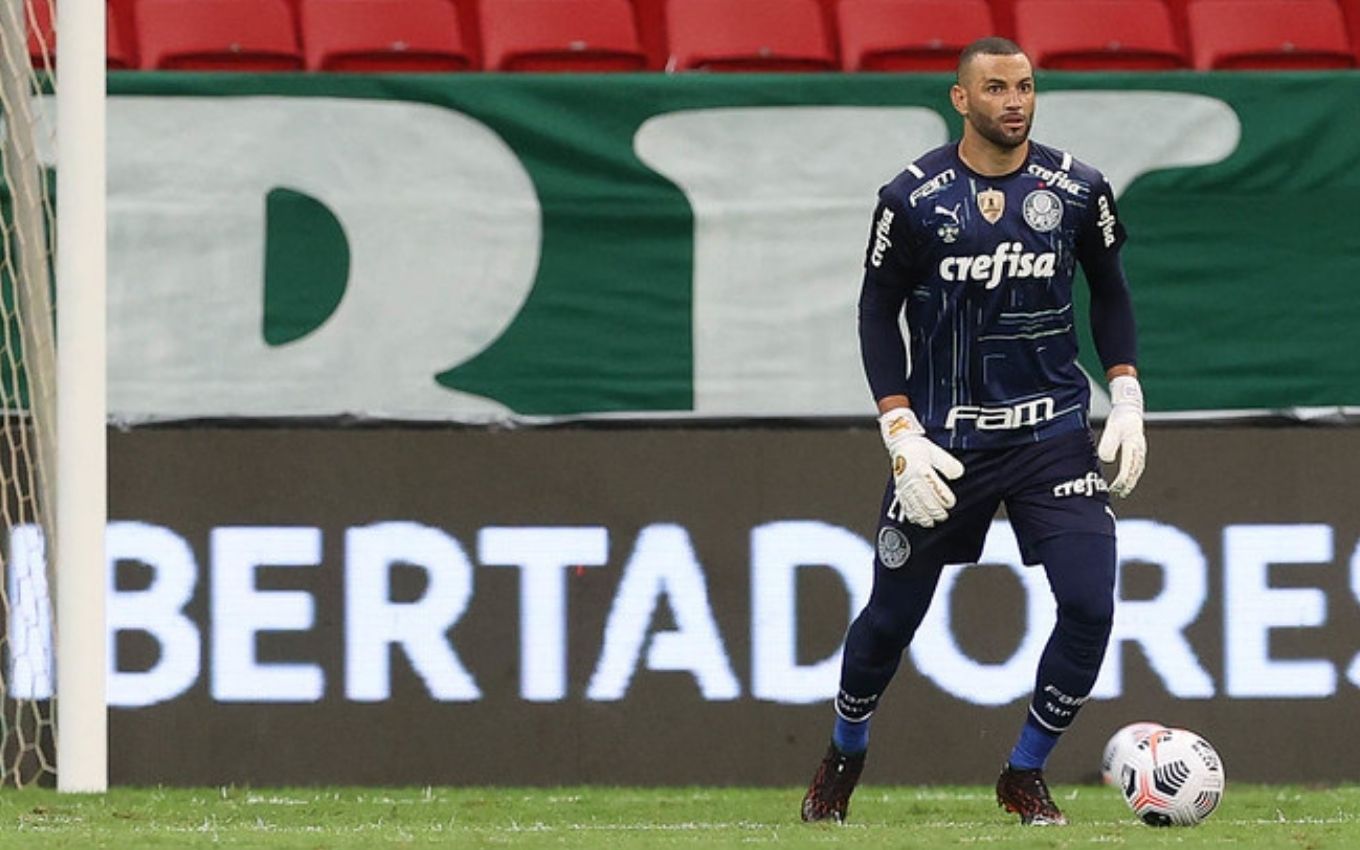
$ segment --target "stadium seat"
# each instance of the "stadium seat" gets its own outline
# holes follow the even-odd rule
[[[648,68],[660,70],[665,68],[669,57],[668,41],[666,30],[666,11],[667,0],[631,0],[637,22],[640,42],[648,58]],[[830,46],[835,49],[837,42],[837,8],[841,0],[817,0],[822,13],[824,29]]]
[[[838,67],[840,66],[839,55],[839,36],[838,10],[841,0],[816,0],[822,17],[824,36],[831,51],[833,63]]]
[[[283,0],[140,0],[136,8],[136,28],[142,69],[252,71],[285,71],[302,69],[303,61],[289,7]]]
[[[994,33],[990,10],[985,0],[842,0],[838,8],[841,66],[848,71],[953,71],[957,65],[959,52],[974,40]]]
[[[667,7],[667,24],[670,52],[667,69],[671,71],[697,70],[763,72],[798,72],[834,70],[835,62],[824,28],[821,9],[815,0],[669,0]]]
[[[301,0],[300,24],[306,68],[310,70],[337,72],[436,72],[463,71],[471,68],[471,60],[463,45],[456,10],[449,0]]]
[[[659,70],[664,69],[668,56],[668,51],[665,22],[665,0],[632,0],[633,7],[640,43],[647,58],[648,69]]]
[[[1037,67],[1065,70],[1162,70],[1188,67],[1188,61],[1177,39],[1169,12],[1162,0],[1018,0],[1014,8],[1017,40]]]
[[[54,7],[46,0],[35,0],[29,8],[27,47],[32,67],[41,70],[50,63],[55,66]],[[133,66],[132,56],[126,46],[122,30],[115,16],[115,10],[106,3],[106,68],[113,70],[125,69]]]
[[[989,4],[995,29],[993,34],[1004,37],[1014,39],[1015,35],[1014,7],[1017,0],[989,0]]]
[[[1188,58],[1189,56],[1189,46],[1186,7],[1191,0],[1164,0],[1166,6],[1171,19],[1173,30],[1176,35],[1177,41]]]
[[[131,22],[125,18],[120,10],[112,4],[106,4],[106,67],[110,70],[126,70],[135,68],[137,64],[133,43]]]
[[[486,69],[495,71],[582,72],[640,71],[646,68],[646,58],[639,41],[632,7],[628,0],[481,0],[480,7],[482,43]]]
[[[36,69],[41,69],[50,63],[55,64],[55,37],[53,16],[56,10],[45,0],[37,0],[27,7],[27,45],[31,66]]]
[[[1360,66],[1360,0],[1340,0],[1340,6],[1348,28],[1349,39],[1357,59],[1357,66]]]
[[[138,52],[136,48],[136,36],[134,22],[136,0],[109,0],[106,5],[107,15],[107,27],[113,31],[109,33],[109,54],[114,55],[113,45],[117,45],[117,54],[123,64],[118,67],[133,69],[138,67]]]
[[[1187,8],[1189,34],[1195,68],[1202,70],[1289,70],[1350,68],[1356,65],[1356,56],[1346,34],[1346,26],[1335,0],[1194,0]]]

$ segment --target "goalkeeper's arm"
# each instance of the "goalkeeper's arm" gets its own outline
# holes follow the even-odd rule
[[[956,479],[963,474],[963,467],[957,459],[929,440],[924,429],[911,409],[906,389],[907,363],[898,318],[904,299],[904,290],[876,283],[866,274],[859,303],[859,332],[865,373],[878,404],[880,431],[890,459],[898,501],[907,520],[926,528],[944,521],[955,502],[954,494],[941,477]]]
[[[1109,384],[1112,407],[1098,446],[1098,454],[1104,462],[1119,461],[1118,473],[1111,485],[1111,492],[1118,496],[1128,496],[1137,484],[1145,465],[1147,448],[1143,425],[1144,403],[1136,365],[1136,330],[1130,294],[1118,250],[1087,257],[1083,264],[1091,294],[1090,317],[1093,338]]]

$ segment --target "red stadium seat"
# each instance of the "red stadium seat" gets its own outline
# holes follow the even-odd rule
[[[1189,42],[1186,6],[1194,0],[1164,0],[1171,18],[1173,29],[1176,34],[1178,42],[1189,57]]]
[[[1015,27],[1014,6],[1018,0],[989,0],[995,30],[994,35],[1015,39]]]
[[[48,0],[31,0],[28,9],[28,24],[27,47],[32,68],[39,69],[55,65],[55,37],[53,16],[56,11]],[[133,64],[130,52],[125,46],[122,32],[115,17],[115,11],[106,4],[106,67],[113,70],[130,68]]]
[[[567,71],[586,72],[639,71],[646,68],[646,57],[639,42],[632,7],[627,0],[481,0],[480,8],[483,51],[487,70],[547,72]]]
[[[462,43],[456,10],[448,0],[301,0],[300,21],[306,68],[310,70],[340,72],[434,72],[463,71],[471,68],[471,60]]]
[[[48,0],[30,0],[25,11],[28,17],[27,24],[27,45],[31,66],[37,70],[55,64],[55,33],[54,20],[55,10]]]
[[[832,54],[833,63],[839,67],[839,37],[838,8],[842,0],[817,0],[822,19],[824,35]]]
[[[640,44],[647,57],[647,65],[649,69],[658,70],[664,69],[669,53],[665,22],[665,0],[631,0],[637,25]]]
[[[284,0],[140,0],[136,8],[136,27],[140,51],[140,67],[144,69],[183,70],[276,71],[300,70],[303,65],[291,12]]]
[[[815,0],[669,0],[667,7],[667,26],[671,53],[667,67],[671,71],[694,70],[766,72],[831,71],[836,65],[824,29],[821,9]]]
[[[1018,0],[1014,8],[1017,40],[1037,67],[1066,70],[1162,70],[1188,67],[1188,61],[1177,39],[1169,12],[1162,0]]]
[[[119,67],[129,69],[138,68],[138,52],[136,48],[136,36],[134,24],[135,6],[136,0],[109,0],[106,6],[108,17],[106,26],[110,29],[108,50],[111,57],[116,54],[122,63]],[[116,67],[110,62],[110,68]]]
[[[1346,34],[1346,26],[1335,0],[1195,0],[1187,8],[1189,32],[1195,68],[1203,70],[1240,70],[1247,69],[1286,70],[1350,68],[1356,65],[1356,56]]]
[[[110,70],[126,70],[135,68],[137,64],[135,52],[132,47],[131,24],[122,18],[120,12],[110,3],[106,8],[106,67]]]
[[[640,42],[648,58],[648,68],[660,70],[665,68],[669,57],[668,41],[666,30],[666,10],[667,0],[631,0],[637,23]],[[822,12],[823,24],[831,47],[836,47],[837,8],[841,0],[817,0]]]
[[[951,71],[956,68],[960,51],[975,39],[994,34],[990,10],[985,0],[842,0],[839,6],[840,55],[843,68],[848,71]]]
[[[1340,7],[1347,24],[1350,43],[1358,60],[1356,65],[1360,66],[1360,0],[1340,0]]]
[[[32,67],[39,70],[55,62],[55,37],[53,17],[56,11],[47,0],[30,0],[25,11],[28,17],[27,47]]]

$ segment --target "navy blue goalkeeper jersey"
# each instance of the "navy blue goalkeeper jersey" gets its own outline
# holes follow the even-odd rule
[[[1090,386],[1079,368],[1072,296],[1076,268],[1113,268],[1123,288],[1117,253],[1125,238],[1109,184],[1096,170],[1055,149],[1031,141],[1028,158],[1017,171],[998,177],[979,176],[961,161],[954,142],[928,152],[880,190],[866,254],[860,322],[866,370],[877,398],[904,391],[931,439],[948,448],[993,448],[1032,442],[1086,427]],[[900,310],[905,319],[908,358],[882,357],[865,337],[866,303],[895,322]],[[905,372],[884,377],[884,361]]]

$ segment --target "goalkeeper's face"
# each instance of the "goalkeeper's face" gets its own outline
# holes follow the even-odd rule
[[[1035,91],[1032,69],[1028,58],[1022,53],[1007,55],[980,54],[972,57],[960,71],[958,82],[950,91],[954,107],[976,133],[1000,148],[1013,149],[1027,141],[1033,119],[1035,104]]]

